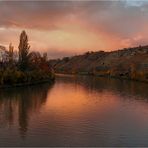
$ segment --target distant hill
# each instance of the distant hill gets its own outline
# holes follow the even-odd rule
[[[101,76],[113,77],[120,78],[137,80],[144,81],[148,81],[148,46],[141,46],[137,47],[131,48],[126,48],[121,50],[108,52],[101,51],[95,52],[88,52],[82,55],[75,56],[69,57],[65,57],[62,59],[50,60],[50,64],[54,67],[56,73],[78,74],[89,74]]]

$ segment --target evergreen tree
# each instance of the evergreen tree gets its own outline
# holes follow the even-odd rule
[[[30,47],[28,41],[28,37],[25,31],[22,31],[21,35],[20,36],[20,41],[18,49],[19,47],[19,65],[21,70],[23,71],[27,69],[28,65],[28,59],[29,49]]]
[[[12,64],[13,64],[14,58],[13,60],[14,52],[14,46],[13,48],[12,43],[10,43],[9,46],[8,57],[9,55],[8,59],[9,57],[9,63]]]

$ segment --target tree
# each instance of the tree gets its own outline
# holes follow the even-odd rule
[[[43,53],[43,59],[42,57],[43,61],[43,62],[47,62],[47,53],[45,53],[47,52]]]
[[[25,31],[22,31],[21,35],[20,36],[20,41],[18,49],[19,47],[19,63],[20,69],[24,71],[25,70],[27,69],[28,65],[28,59],[29,49],[30,47],[28,41],[28,37]]]
[[[11,65],[13,62],[14,50],[14,46],[13,48],[12,43],[10,43],[9,46],[8,56],[9,62]]]
[[[42,58],[39,52],[30,52],[28,55],[29,68],[34,69],[38,69],[41,62],[41,58]]]

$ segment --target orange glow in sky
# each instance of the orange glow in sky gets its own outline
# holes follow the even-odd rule
[[[29,42],[31,46],[31,50],[34,50],[42,52],[47,51],[50,58],[55,58],[72,55],[79,54],[89,51],[94,51],[103,50],[108,51],[115,50],[131,46],[137,46],[147,44],[148,36],[148,28],[147,30],[148,23],[147,2],[138,2],[134,1],[132,2],[128,1],[92,1],[66,1],[56,2],[50,1],[38,1],[34,2],[28,1],[20,2],[14,1],[0,2],[0,45],[8,46],[11,41],[17,51],[19,40],[19,36],[22,30],[26,30],[29,37]]]

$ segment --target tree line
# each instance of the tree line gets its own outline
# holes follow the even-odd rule
[[[38,52],[30,52],[30,46],[28,42],[28,37],[25,31],[22,31],[21,35],[20,33],[20,39],[19,43],[17,57],[16,54],[14,51],[14,48],[11,43],[9,46],[9,50],[5,52],[5,57],[2,57],[2,61],[0,63],[0,84],[3,85],[23,84],[24,83],[34,83],[42,81],[49,81],[53,79],[54,79],[54,73],[52,68],[49,64],[47,58],[47,53],[43,53],[42,57],[41,54]]]

